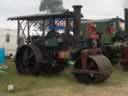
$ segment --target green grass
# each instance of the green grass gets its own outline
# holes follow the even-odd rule
[[[90,85],[83,85],[78,83],[74,78],[70,72],[66,71],[61,74],[62,75],[48,76],[37,76],[37,77],[25,75],[20,75],[16,73],[15,66],[13,63],[8,61],[9,71],[8,73],[0,73],[0,96],[127,96],[128,92],[128,72],[123,72],[119,65],[118,67],[117,65],[113,67],[113,73],[111,77],[105,82],[100,84]],[[15,85],[15,92],[8,92],[7,89],[8,84],[10,84],[10,83]]]

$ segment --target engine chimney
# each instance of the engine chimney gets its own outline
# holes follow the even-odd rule
[[[82,6],[80,5],[75,5],[73,6],[74,12],[74,18],[75,16],[74,21],[74,34],[77,36],[81,35],[80,34],[80,30],[81,16],[81,10]]]
[[[128,8],[123,9],[125,10],[125,32],[128,33]]]

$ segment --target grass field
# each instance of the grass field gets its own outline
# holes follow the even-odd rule
[[[74,78],[70,72],[66,71],[61,74],[62,75],[56,76],[40,76],[36,77],[32,76],[27,76],[19,75],[16,73],[15,66],[12,62],[8,62],[9,70],[9,72],[7,73],[0,73],[0,96],[128,96],[128,72],[123,72],[119,65],[114,66],[113,69],[113,73],[111,77],[105,82],[101,84],[89,85],[83,85],[78,83]],[[8,84],[10,84],[10,83],[15,85],[15,92],[8,92],[7,89]]]

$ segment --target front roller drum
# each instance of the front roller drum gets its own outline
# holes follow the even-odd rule
[[[78,60],[75,64],[75,69],[77,69],[82,72],[74,72],[74,75],[77,80],[81,83],[89,84],[92,83],[99,83],[104,81],[108,79],[112,73],[112,66],[110,62],[107,57],[106,57],[103,55],[96,55],[92,56],[88,56],[87,60],[86,69],[83,69],[82,66],[81,59]]]

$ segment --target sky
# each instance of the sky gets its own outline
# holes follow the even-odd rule
[[[84,18],[89,19],[97,19],[110,18],[118,16],[122,18],[124,18],[124,14],[123,9],[125,7],[127,7],[127,0],[63,0],[64,6],[67,10],[68,9],[72,10],[72,5],[77,4],[83,5],[82,12],[84,16]],[[7,21],[7,18],[13,16],[18,16],[28,14],[38,13],[39,11],[40,0],[0,0],[0,28],[16,29],[16,22],[12,21]]]

